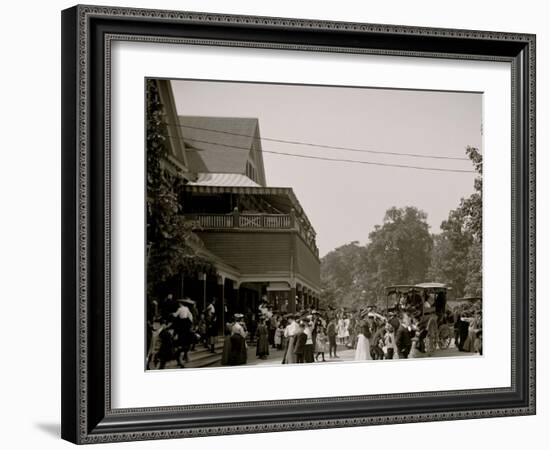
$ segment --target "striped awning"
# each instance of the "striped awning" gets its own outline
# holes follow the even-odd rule
[[[252,187],[257,187],[261,186],[245,175],[234,173],[199,173],[197,180],[188,183],[189,185],[200,186],[230,186],[245,187],[243,186]]]

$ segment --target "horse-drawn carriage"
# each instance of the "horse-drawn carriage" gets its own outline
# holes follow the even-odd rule
[[[440,283],[422,283],[414,285],[400,285],[388,286],[386,289],[386,316],[390,311],[401,312],[405,312],[418,321],[418,325],[421,337],[425,337],[426,333],[427,324],[431,315],[435,314],[437,321],[437,346],[441,349],[445,349],[449,347],[453,337],[452,320],[447,307],[447,296],[448,292],[451,288],[444,284]]]

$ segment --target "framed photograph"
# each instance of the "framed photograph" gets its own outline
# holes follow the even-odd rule
[[[76,6],[62,12],[62,437],[77,444],[535,414],[535,35],[91,6]]]

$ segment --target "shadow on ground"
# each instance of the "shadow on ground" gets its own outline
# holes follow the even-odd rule
[[[35,424],[38,429],[47,434],[51,436],[59,438],[61,435],[61,427],[59,423],[38,423],[36,424]]]

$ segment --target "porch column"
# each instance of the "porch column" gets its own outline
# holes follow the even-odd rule
[[[296,311],[296,297],[297,295],[296,286],[295,282],[290,284],[290,289],[288,303],[288,312],[291,313],[295,313]]]
[[[206,308],[206,292],[207,274],[202,272],[201,271],[198,278],[203,281],[202,290],[202,310],[204,311]]]
[[[235,309],[240,306],[240,286],[238,282],[237,281],[233,281],[233,296],[234,300],[233,305],[233,309]],[[230,312],[233,314],[239,311],[233,310]],[[232,317],[230,317],[229,320],[232,320]]]
[[[217,314],[218,318],[218,331],[221,331],[223,335],[225,320],[225,282],[226,278],[222,275],[217,277],[219,300],[220,298],[219,305],[214,306],[222,313]]]

